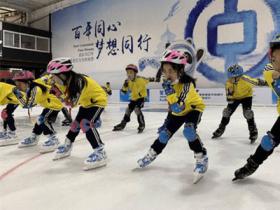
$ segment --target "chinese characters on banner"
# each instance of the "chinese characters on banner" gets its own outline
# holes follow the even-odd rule
[[[142,51],[149,52],[149,42],[152,38],[147,34],[140,34],[136,36],[136,37],[130,34],[123,35],[121,39],[112,38],[112,34],[117,33],[122,24],[119,20],[114,23],[108,24],[102,19],[95,22],[87,21],[85,25],[79,25],[72,28],[73,36],[74,40],[78,40],[83,37],[87,37],[91,42],[84,44],[77,44],[72,47],[77,48],[78,54],[78,58],[73,58],[73,62],[87,62],[99,59],[101,55],[114,56],[121,54],[133,54],[136,49]]]

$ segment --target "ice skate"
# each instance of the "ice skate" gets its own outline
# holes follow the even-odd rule
[[[53,134],[52,134],[50,135],[49,135],[47,140],[42,144],[40,149],[40,153],[46,153],[55,151],[58,147],[59,145],[59,141],[57,137]]]
[[[39,140],[39,136],[33,133],[32,133],[30,137],[26,138],[22,141],[19,143],[18,147],[20,148],[29,147],[37,145]]]
[[[123,121],[121,123],[115,126],[114,125],[113,131],[120,131],[124,129],[126,125],[126,123],[127,122]]]
[[[59,146],[58,147],[56,151],[55,150],[55,155],[53,159],[54,160],[58,160],[64,158],[65,158],[71,155],[72,146],[72,142],[67,138],[65,139],[65,143]]]
[[[239,179],[243,179],[247,177],[248,176],[252,175],[257,169],[259,166],[260,165],[256,163],[252,158],[252,156],[250,156],[247,160],[247,162],[243,167],[236,170],[234,174],[236,176],[231,180],[234,181],[235,181]]]
[[[207,155],[203,155],[203,153],[199,153],[195,154],[195,156],[196,162],[194,170],[194,176],[193,183],[195,184],[201,180],[199,179],[202,179],[208,168],[208,159]]]
[[[0,138],[3,138],[5,135],[6,137],[7,131],[8,130],[4,130],[0,132]]]
[[[145,125],[139,125],[138,129],[138,133],[142,133],[144,131],[145,127]]]
[[[212,139],[219,138],[221,135],[222,137],[222,133],[223,134],[225,130],[225,126],[219,126],[219,127],[213,134]]]
[[[3,132],[3,133],[0,137],[0,146],[5,146],[18,144],[18,138],[15,133],[15,131],[6,131],[8,132]]]
[[[103,146],[96,148],[92,154],[86,159],[84,163],[85,165],[83,169],[85,170],[89,170],[104,166],[107,164],[107,158],[106,153]]]
[[[157,155],[157,153],[151,148],[150,148],[147,154],[142,158],[137,161],[138,165],[142,168],[146,167],[148,165],[154,160],[156,159]]]

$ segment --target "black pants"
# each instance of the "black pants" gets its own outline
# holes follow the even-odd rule
[[[39,116],[35,125],[33,129],[33,133],[34,133],[37,135],[41,135],[42,133],[45,135],[54,134],[55,132],[55,131],[52,125],[56,120],[57,116],[59,112],[59,111],[52,110],[50,109],[44,108],[42,112]]]
[[[97,130],[94,126],[94,122],[99,118],[104,109],[105,108],[97,107],[92,107],[88,108],[80,107],[77,115],[75,119],[72,123],[71,128],[66,136],[71,142],[74,142],[81,129],[82,129],[85,134],[87,139],[91,145],[93,149],[103,145],[103,143],[100,138],[99,134]]]
[[[16,109],[19,106],[15,104],[8,104],[4,110],[6,110],[7,116],[8,117],[4,120],[3,121],[3,126],[4,130],[8,130],[7,129],[8,126],[11,131],[15,131],[16,130],[15,123],[13,115],[13,113]]]
[[[231,115],[232,115],[240,104],[242,104],[243,112],[243,114],[247,121],[249,129],[251,128],[249,127],[256,127],[252,109],[252,97],[248,97],[243,99],[238,100],[234,100],[232,103],[228,103],[227,107],[224,110],[223,116],[221,121],[220,126],[224,126],[225,127],[229,123]],[[248,118],[246,114],[248,111],[252,113],[252,117]]]
[[[145,98],[140,98],[135,101],[132,101],[132,99],[128,105],[128,109],[127,107],[126,112],[123,119],[126,123],[130,121],[130,117],[132,112],[135,111],[139,125],[140,126],[144,126],[145,124],[144,116],[141,110],[144,106]]]
[[[274,144],[275,144],[273,149],[270,151],[268,151],[264,150],[262,146],[260,144],[254,154],[253,153],[252,158],[256,163],[261,164],[262,164],[264,160],[265,160],[273,153],[274,149],[274,148],[278,146],[280,142],[280,116],[279,116],[270,131],[271,135],[272,133]]]
[[[200,122],[202,113],[198,111],[195,110],[190,112],[184,116],[176,116],[171,113],[167,115],[166,128],[167,133],[169,133],[169,140],[173,135],[185,122],[185,125],[189,124],[193,124],[195,131],[199,122]],[[201,142],[199,137],[196,133],[196,139],[193,141],[188,141],[190,149],[196,153],[200,153],[201,152],[206,155],[206,150],[203,146],[202,142]],[[167,144],[169,142],[164,143],[160,142],[159,138],[157,138],[151,147],[158,154],[160,154]]]

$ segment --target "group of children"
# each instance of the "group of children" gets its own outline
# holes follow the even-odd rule
[[[7,105],[0,115],[4,121],[4,128],[10,128],[0,134],[0,145],[17,144],[13,114],[18,105],[28,109],[36,105],[43,107],[43,111],[39,116],[30,136],[19,143],[19,147],[33,146],[38,144],[39,137],[42,133],[48,136],[40,149],[41,153],[55,151],[54,160],[56,160],[70,156],[74,141],[82,129],[93,150],[85,161],[85,170],[103,166],[107,164],[107,157],[104,146],[98,132],[96,123],[100,120],[100,116],[107,104],[107,94],[112,94],[109,83],[104,87],[100,86],[96,81],[87,76],[74,71],[72,61],[68,58],[59,58],[51,60],[47,67],[47,75],[36,80],[30,71],[18,72],[14,77],[15,84],[0,83],[0,105]],[[177,48],[171,45],[165,51],[160,61],[161,65],[160,70],[164,77],[162,84],[168,105],[168,115],[160,129],[158,137],[153,143],[144,157],[138,160],[138,165],[142,168],[150,164],[163,150],[170,139],[179,128],[184,124],[183,134],[194,154],[195,159],[194,174],[194,183],[198,182],[208,169],[208,160],[207,151],[197,132],[197,127],[200,122],[205,106],[204,102],[196,89],[196,81],[193,76],[193,63],[198,63],[197,57],[201,58],[203,53],[194,50],[194,45],[189,41],[191,48]],[[263,86],[268,85],[280,97],[280,38],[278,37],[270,43],[270,63],[264,72],[265,81],[260,79],[254,79],[245,75],[242,67],[236,64],[229,67],[227,71],[228,79],[225,86],[228,105],[223,111],[222,119],[218,128],[213,134],[213,138],[218,138],[223,134],[231,116],[239,105],[242,104],[243,114],[248,123],[249,137],[252,144],[257,139],[258,133],[252,109],[253,86]],[[131,91],[131,99],[121,123],[114,126],[113,131],[122,131],[130,120],[130,114],[135,111],[139,125],[137,133],[142,133],[145,128],[145,121],[142,111],[147,93],[147,84],[156,79],[137,76],[138,70],[137,65],[130,64],[125,67],[127,78],[122,87],[121,92]],[[274,126],[262,139],[254,155],[249,157],[245,166],[236,171],[234,180],[241,179],[252,174],[273,151],[280,141],[279,116]],[[66,135],[64,143],[60,144],[52,125],[55,121],[59,112],[65,110],[64,106],[80,108]],[[280,114],[280,103],[277,108]]]

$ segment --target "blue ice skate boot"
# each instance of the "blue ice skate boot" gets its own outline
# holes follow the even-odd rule
[[[20,148],[29,147],[37,145],[39,140],[39,136],[34,133],[32,133],[30,137],[26,138],[18,144],[18,148]]]
[[[55,151],[58,147],[59,145],[59,141],[55,134],[50,134],[48,137],[48,138],[42,145],[40,149],[40,153],[46,153]]]
[[[6,131],[5,133],[4,131],[0,137],[0,146],[6,146],[11,145],[18,144],[18,139],[16,134],[15,131]]]
[[[93,153],[89,155],[87,159],[86,159],[84,163],[85,165],[84,170],[88,170],[104,166],[107,164],[107,156],[105,150],[103,146],[97,147],[99,148],[94,149]]]
[[[206,154],[204,156],[203,153],[195,153],[194,156],[196,160],[194,171],[194,177],[193,182],[194,184],[198,182],[203,176],[206,172],[208,168],[208,158]]]
[[[143,168],[150,164],[152,161],[156,159],[157,155],[157,154],[151,147],[148,152],[143,158],[138,160],[137,162],[140,167]]]
[[[58,147],[56,151],[55,150],[55,155],[53,159],[53,160],[57,160],[67,157],[71,155],[72,147],[72,143],[67,137],[65,140],[65,143],[59,146]]]

